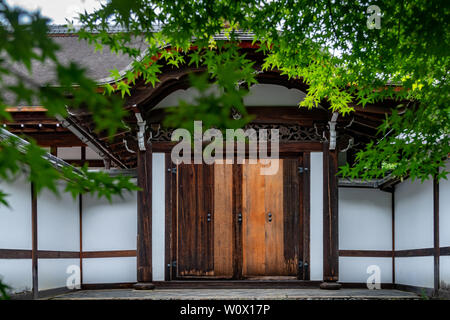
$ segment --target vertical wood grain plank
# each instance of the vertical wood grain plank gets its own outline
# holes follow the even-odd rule
[[[241,164],[234,164],[232,167],[232,182],[233,196],[232,200],[233,206],[233,237],[234,241],[233,256],[233,279],[241,279],[243,275],[243,247],[242,222],[243,204],[242,206],[243,198],[243,169]]]
[[[303,251],[302,262],[303,260],[302,280],[310,280],[310,267],[309,269],[310,262],[310,167],[310,152],[305,152],[302,157],[303,165],[305,172],[300,176],[301,181],[300,183],[301,187],[300,194],[302,205],[302,215],[303,217],[301,225],[302,225],[302,231],[303,239],[302,243]]]
[[[264,176],[260,175],[260,164],[245,164],[243,167],[243,252],[243,272],[244,276],[250,276],[265,275],[265,220],[265,181]]]
[[[214,231],[214,275],[216,276],[233,277],[233,272],[233,200],[233,166],[225,164],[214,164],[214,217],[213,221]]]
[[[439,219],[439,186],[438,181],[435,177],[433,180],[433,209],[434,231],[434,287],[435,293],[438,293],[440,288],[440,250]]]
[[[152,200],[152,151],[151,144],[146,144],[146,151],[138,151],[138,162],[137,166],[138,178],[138,184],[141,189],[138,193],[138,225],[137,248],[137,278],[138,282],[152,282]]]
[[[285,251],[284,232],[285,222],[284,209],[283,207],[284,203],[283,190],[284,160],[279,160],[279,169],[276,174],[263,176],[265,180],[265,225],[265,275],[270,276],[278,276],[289,275],[288,267],[284,255]],[[270,222],[269,213],[272,215]]]
[[[38,289],[38,230],[37,225],[38,221],[37,214],[37,195],[35,187],[33,183],[31,183],[31,204],[32,234],[32,291],[33,299],[38,299],[38,294],[39,296]]]
[[[324,183],[323,206],[323,259],[324,263],[323,268],[323,273],[324,281],[338,281],[338,199],[338,189],[336,173],[337,173],[337,151],[330,151],[328,141],[323,144],[323,170]]]
[[[300,189],[298,168],[300,164],[299,159],[294,158],[282,159],[283,165],[283,174],[282,179],[283,183],[281,187],[283,190],[283,195],[284,225],[282,230],[284,247],[284,260],[286,264],[286,275],[298,275],[298,271],[299,253],[302,249],[302,225],[301,223],[302,213],[300,201]]]
[[[172,250],[172,239],[173,235],[172,228],[172,224],[173,196],[172,198],[173,181],[176,177],[174,173],[172,173],[172,168],[173,164],[170,156],[165,155],[165,160],[165,281],[171,280],[172,276],[172,258],[171,254]]]

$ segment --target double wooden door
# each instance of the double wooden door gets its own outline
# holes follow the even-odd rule
[[[176,219],[175,278],[221,278],[238,279],[261,278],[305,278],[303,263],[303,199],[302,194],[304,186],[301,171],[303,163],[302,157],[292,158],[279,159],[279,169],[275,175],[261,175],[261,164],[245,164],[239,165],[217,164],[211,165],[185,164],[179,165],[176,171]]]

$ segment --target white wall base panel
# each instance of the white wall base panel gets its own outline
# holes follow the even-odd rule
[[[32,263],[31,259],[0,259],[0,277],[5,284],[11,287],[11,293],[17,293],[32,290]]]
[[[380,275],[381,283],[392,283],[392,258],[370,257],[339,257],[339,281],[343,282],[366,283],[368,279],[372,274],[373,272],[367,273],[367,268],[372,265],[378,266],[380,271]]]
[[[124,257],[122,258],[95,258],[83,259],[83,283],[89,284],[90,283],[110,283],[137,282],[137,272],[136,257]]]
[[[395,267],[396,283],[401,284],[421,287],[434,288],[434,257],[430,256],[426,257],[405,257],[395,258]]]
[[[71,274],[66,272],[68,267],[74,265],[79,267],[79,259],[38,259],[38,284],[39,290],[43,290],[66,287],[66,283],[68,278]]]

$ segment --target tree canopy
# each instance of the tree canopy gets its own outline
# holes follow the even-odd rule
[[[196,119],[207,119],[208,124],[220,127],[243,125],[249,118],[245,117],[238,123],[227,120],[233,106],[246,115],[241,97],[246,94],[245,88],[236,89],[236,83],[256,83],[253,63],[234,47],[240,33],[246,32],[266,55],[262,70],[277,69],[291,78],[302,80],[309,86],[306,98],[299,103],[299,107],[314,108],[322,101],[327,101],[331,110],[346,114],[353,112],[353,102],[362,106],[389,98],[398,101],[398,107],[393,110],[379,129],[385,138],[373,142],[357,154],[355,165],[341,168],[341,175],[366,179],[385,176],[388,172],[397,177],[409,176],[423,180],[433,177],[446,177],[445,162],[450,152],[449,141],[450,110],[449,105],[449,8],[444,1],[276,1],[153,1],[139,0],[129,1],[111,0],[94,14],[80,14],[81,29],[79,34],[99,48],[106,44],[115,51],[128,54],[135,59],[132,70],[123,75],[114,70],[111,75],[117,80],[117,87],[106,87],[108,92],[120,91],[125,96],[135,80],[140,76],[150,83],[155,84],[162,63],[177,65],[184,63],[206,66],[209,78],[225,92],[219,102],[212,96],[204,96],[197,102],[204,107],[192,112],[182,108],[170,116],[167,123],[173,126],[186,124]],[[148,44],[144,51],[129,45],[135,37],[144,37]],[[206,79],[196,79],[193,84],[204,91],[208,85]],[[128,32],[113,33],[109,32],[111,26],[119,26]],[[222,34],[225,40],[217,40],[217,34]]]
[[[288,1],[184,1],[110,0],[94,13],[82,13],[74,25],[79,25],[79,38],[88,40],[99,51],[106,45],[114,52],[127,54],[135,60],[124,75],[117,70],[110,70],[115,83],[104,85],[104,94],[99,94],[97,84],[86,76],[85,70],[73,63],[64,65],[57,57],[58,46],[47,34],[49,21],[38,13],[9,7],[4,0],[0,0],[0,86],[0,120],[9,119],[3,94],[10,92],[20,101],[36,102],[47,108],[50,115],[67,115],[67,108],[88,107],[98,130],[107,130],[111,134],[123,126],[122,119],[125,114],[122,102],[136,79],[141,78],[153,85],[157,82],[162,64],[180,65],[185,63],[205,66],[207,71],[204,76],[192,78],[192,84],[203,91],[197,102],[202,107],[193,112],[187,107],[171,113],[165,122],[172,126],[186,125],[193,120],[204,119],[205,125],[222,128],[243,126],[249,120],[241,98],[248,92],[248,86],[256,82],[254,64],[235,45],[242,34],[248,35],[265,55],[262,71],[276,69],[291,78],[304,81],[309,88],[305,99],[299,103],[299,107],[314,108],[326,100],[331,110],[346,114],[353,112],[354,102],[363,106],[388,98],[397,100],[399,105],[379,128],[385,138],[374,142],[358,153],[355,165],[341,168],[341,174],[352,177],[371,178],[384,176],[389,172],[398,177],[409,176],[416,179],[443,178],[449,173],[441,169],[449,153],[449,37],[449,8],[444,1]],[[126,178],[90,173],[84,168],[81,175],[69,170],[57,171],[42,159],[43,151],[33,142],[22,153],[16,150],[13,139],[0,141],[0,178],[11,181],[25,164],[30,170],[29,177],[38,191],[46,187],[56,192],[55,181],[62,177],[77,181],[68,185],[68,190],[75,194],[88,191],[108,196],[134,187]],[[32,74],[32,63],[53,61],[56,83],[38,85],[16,69],[19,64]],[[211,80],[224,94],[218,98],[206,92]],[[229,121],[232,107],[245,116],[238,121]],[[142,50],[131,44],[138,36],[149,44]],[[111,32],[111,27],[120,27],[121,32]],[[5,195],[0,193],[0,200],[5,203]],[[15,80],[6,82],[6,77]]]

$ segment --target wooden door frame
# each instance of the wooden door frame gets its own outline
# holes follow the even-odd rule
[[[280,143],[280,158],[302,157],[302,167],[305,168],[304,173],[299,176],[300,208],[300,221],[301,231],[303,235],[300,239],[299,249],[302,250],[303,271],[303,275],[300,280],[309,280],[310,248],[310,152],[319,151],[323,149],[321,143],[314,143],[307,142],[303,143]],[[176,267],[173,264],[177,257],[177,214],[177,198],[176,200],[177,186],[176,175],[172,171],[175,167],[170,158],[170,153],[173,146],[165,143],[160,145],[156,142],[153,146],[153,150],[166,153],[165,196],[165,221],[166,225],[165,240],[165,264],[166,268],[165,279],[167,281],[181,279],[177,277]],[[242,225],[238,220],[238,214],[242,212],[242,165],[237,164],[233,166],[233,210],[233,227],[232,234],[234,240],[233,247],[233,275],[232,279],[237,280],[242,279]],[[189,279],[196,280],[211,280],[211,277],[200,278],[194,277],[192,278],[182,278],[185,280]]]

